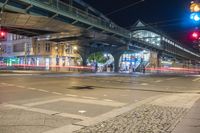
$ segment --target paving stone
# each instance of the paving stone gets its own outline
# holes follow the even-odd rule
[[[156,105],[143,105],[131,111],[116,117],[107,121],[102,122],[98,124],[91,126],[85,127],[80,130],[75,132],[76,133],[168,133],[172,132],[173,128],[176,124],[176,123],[188,109],[177,107],[179,108],[173,107],[164,107]]]
[[[62,126],[77,122],[80,121],[74,119],[61,117],[59,116],[46,115],[46,114],[39,113],[17,109],[7,108],[0,108],[0,133],[41,133],[45,131],[51,130],[55,128],[62,127]]]
[[[195,127],[183,126],[180,126],[176,127],[174,131],[171,133],[200,133],[200,127]]]

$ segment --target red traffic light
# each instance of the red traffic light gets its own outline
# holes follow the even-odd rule
[[[1,31],[0,29],[0,40],[5,40],[6,38],[6,32],[5,31]]]
[[[0,35],[1,37],[5,36],[5,32],[4,31],[0,31]]]
[[[197,32],[193,32],[192,35],[193,40],[194,39],[198,39],[199,37],[199,33]]]

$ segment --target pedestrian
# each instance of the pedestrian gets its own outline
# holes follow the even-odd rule
[[[99,71],[98,70],[98,63],[96,61],[95,68],[95,72]]]

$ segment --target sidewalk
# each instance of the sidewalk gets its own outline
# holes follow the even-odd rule
[[[200,133],[200,98],[193,106],[187,114],[176,127],[172,133]]]

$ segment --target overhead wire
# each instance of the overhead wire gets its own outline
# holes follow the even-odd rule
[[[141,3],[145,1],[146,0],[140,0],[138,1],[133,3],[127,6],[125,6],[110,12],[105,15],[108,16],[109,16],[121,11],[136,5]]]

